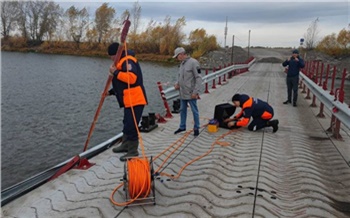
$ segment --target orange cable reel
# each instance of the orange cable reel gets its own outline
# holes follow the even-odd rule
[[[114,205],[119,206],[127,206],[136,201],[151,200],[147,202],[143,202],[143,204],[149,203],[153,203],[155,206],[155,200],[153,172],[152,157],[150,163],[145,154],[145,152],[142,137],[138,128],[132,102],[131,96],[129,94],[129,100],[131,107],[134,122],[137,132],[142,152],[142,158],[136,157],[128,158],[124,165],[124,173],[123,182],[114,189],[110,196],[110,200]],[[125,202],[119,203],[114,200],[114,196],[117,190],[122,187],[124,185],[125,195],[126,197]],[[127,58],[127,50],[126,43],[124,43],[126,56]],[[152,188],[153,190],[153,197],[149,197]],[[130,83],[128,80],[128,89],[130,89]],[[127,72],[129,75],[129,70],[127,66]]]

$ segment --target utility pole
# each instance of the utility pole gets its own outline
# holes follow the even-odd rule
[[[249,30],[248,41],[248,60],[250,56],[250,36],[251,30]]]
[[[233,58],[234,44],[234,36],[233,34],[232,40],[232,44],[231,57],[231,64],[233,64]]]
[[[226,24],[224,32],[225,38],[224,36],[225,41],[224,44],[224,48],[226,48],[226,44],[227,30],[228,30],[227,25],[227,15],[226,17]]]

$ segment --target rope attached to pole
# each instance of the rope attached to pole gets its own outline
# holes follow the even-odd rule
[[[101,109],[110,87],[112,82],[113,76],[109,74],[104,90],[101,96],[101,98],[92,123],[90,127],[90,128],[87,139],[85,143],[83,151],[86,151],[92,134],[99,116],[100,112]],[[123,44],[125,43],[129,28],[131,23],[129,20],[129,15],[124,22],[124,26],[121,35],[121,43]],[[122,52],[124,48],[122,47],[124,46],[119,46],[116,54],[113,61],[116,65],[118,63],[121,57]]]

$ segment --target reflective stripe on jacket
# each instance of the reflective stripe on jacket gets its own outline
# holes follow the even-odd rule
[[[146,93],[143,85],[143,81],[142,72],[138,62],[136,58],[130,55],[126,56],[124,51],[122,57],[116,65],[117,69],[114,73],[114,76],[112,81],[113,87],[114,92],[118,100],[119,106],[122,107],[129,108],[133,106],[142,105],[147,105],[147,100]]]
[[[268,103],[263,101],[259,99],[250,97],[247,95],[242,94],[240,100],[240,102],[242,109],[239,114],[236,115],[236,118],[240,118],[243,117],[241,120],[237,121],[236,126],[247,126],[249,123],[251,117],[256,118],[260,118],[265,120],[269,120],[273,117],[274,113],[273,109]]]

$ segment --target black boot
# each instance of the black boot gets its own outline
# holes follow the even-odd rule
[[[128,152],[128,145],[130,141],[127,140],[127,135],[124,134],[122,138],[122,144],[119,146],[112,149],[113,152],[116,153]]]
[[[127,154],[126,154],[121,157],[120,158],[121,161],[126,161],[127,158],[136,157],[139,155],[138,151],[138,147],[139,143],[137,139],[136,141],[127,141],[129,142],[128,145],[128,150]]]
[[[270,125],[273,129],[273,133],[277,132],[278,128],[279,120],[275,119],[277,120],[271,120],[267,122],[267,126],[270,127]]]

